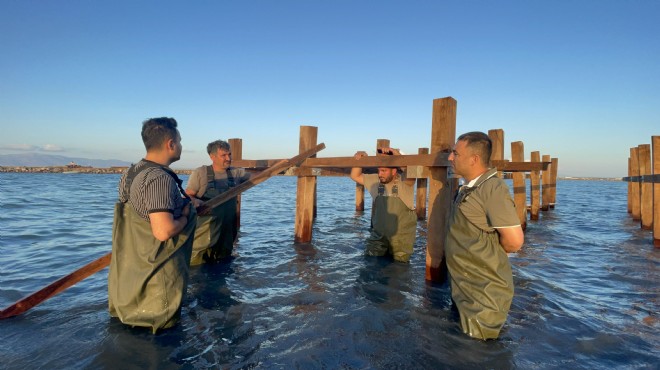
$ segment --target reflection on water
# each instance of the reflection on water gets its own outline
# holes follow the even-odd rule
[[[368,231],[370,209],[354,212],[354,183],[347,179],[319,178],[317,215],[312,243],[293,243],[296,179],[279,177],[244,193],[240,236],[232,261],[191,268],[189,291],[178,327],[153,335],[146,329],[126,327],[107,313],[107,269],[91,277],[17,318],[0,321],[0,362],[3,368],[135,368],[146,369],[211,368],[344,368],[348,369],[405,368],[511,369],[516,368],[653,368],[659,361],[658,307],[660,252],[650,245],[651,236],[626,214],[626,183],[616,182],[560,181],[556,209],[542,213],[539,221],[529,221],[524,249],[511,256],[516,291],[509,319],[499,340],[480,342],[462,335],[448,286],[424,282],[426,225],[418,223],[418,237],[410,265],[362,255]],[[112,211],[118,175],[0,174],[3,210],[0,214],[0,306],[5,306],[110,251]]]

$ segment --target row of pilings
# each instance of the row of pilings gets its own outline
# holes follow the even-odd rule
[[[289,169],[283,175],[297,176],[296,210],[294,228],[295,242],[304,243],[311,242],[313,221],[316,216],[316,185],[318,176],[349,176],[352,167],[361,167],[367,169],[381,167],[395,167],[406,168],[407,178],[416,178],[416,212],[419,220],[427,219],[426,280],[444,282],[446,272],[443,261],[445,237],[451,203],[458,189],[458,179],[450,174],[448,157],[456,141],[456,100],[450,97],[434,99],[432,113],[431,146],[419,148],[417,154],[394,156],[369,156],[356,160],[353,156],[341,157],[308,158],[300,166]],[[528,216],[532,220],[539,220],[539,210],[547,211],[555,206],[558,159],[533,151],[528,162],[524,162],[524,144],[520,141],[511,142],[511,160],[504,160],[504,132],[501,128],[487,131],[493,142],[492,166],[497,168],[500,176],[512,177],[513,185],[513,196],[522,227],[526,228]],[[228,139],[232,152],[233,166],[245,168],[250,171],[260,171],[274,164],[282,159],[247,160],[242,158],[243,139]],[[317,146],[318,128],[313,126],[300,126],[299,153]],[[357,211],[364,211],[364,187],[356,183],[355,205]],[[375,148],[392,146],[389,139],[377,139]],[[527,174],[530,180],[529,206],[527,202]],[[240,221],[240,197],[238,203]]]
[[[653,230],[653,243],[655,247],[660,247],[660,136],[652,136],[651,139],[652,144],[643,144],[630,148],[630,156],[628,159],[628,176],[622,179],[628,182],[628,198],[627,209],[634,220],[639,220],[641,229]]]

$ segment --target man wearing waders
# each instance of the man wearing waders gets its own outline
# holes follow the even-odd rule
[[[407,179],[394,167],[378,167],[378,174],[362,174],[362,167],[354,167],[351,171],[351,178],[357,183],[365,186],[372,198],[372,225],[369,237],[366,242],[366,255],[375,256],[391,255],[396,261],[408,263],[413,250],[413,245],[415,241],[417,220],[414,210],[413,200],[415,179]],[[380,155],[400,155],[399,150],[390,148],[381,148],[377,150]],[[358,151],[353,157],[358,160],[368,154],[363,151]]]
[[[238,230],[237,209],[237,197],[232,199],[212,209],[211,214],[198,217],[190,265],[198,265],[206,262],[211,263],[216,262],[231,256]],[[211,166],[202,166],[196,169],[190,176],[186,191],[196,206],[197,206],[248,180],[251,175],[242,168],[236,168],[230,167],[232,162],[230,145],[226,141],[218,140],[207,144],[207,152],[212,162]]]
[[[462,331],[472,337],[485,340],[497,338],[507,318],[514,292],[512,272],[507,253],[519,251],[524,242],[524,236],[509,189],[504,181],[498,177],[496,168],[489,168],[492,149],[492,143],[489,137],[481,132],[469,132],[459,137],[449,157],[454,173],[463,177],[464,183],[452,204],[449,228],[445,245],[446,262],[451,280],[452,298],[459,312]]]
[[[164,117],[150,119],[143,122],[142,137],[147,152],[145,158],[129,168],[122,176],[119,183],[119,199],[115,206],[112,239],[112,254],[108,277],[108,299],[110,315],[119,318],[123,324],[151,328],[152,332],[173,326],[179,320],[181,306],[187,287],[189,264],[195,227],[196,213],[181,185],[181,181],[168,165],[180,159],[182,148],[176,120]]]

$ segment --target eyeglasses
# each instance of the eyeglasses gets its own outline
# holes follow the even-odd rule
[[[391,151],[384,151],[381,149],[377,149],[377,153],[380,154],[391,155],[395,154],[390,150]]]

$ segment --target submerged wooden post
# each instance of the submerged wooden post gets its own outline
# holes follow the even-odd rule
[[[492,151],[490,160],[504,160],[504,133],[503,129],[492,129],[488,131],[488,135],[491,140],[492,144]],[[498,177],[503,178],[503,174],[502,171],[498,171]]]
[[[542,194],[541,211],[548,211],[550,203],[551,195],[550,187],[551,179],[551,175],[550,175],[552,164],[551,164],[544,170],[542,170]],[[550,155],[542,155],[542,162],[551,162]]]
[[[629,180],[627,182],[628,191],[627,204],[627,211],[628,213],[632,213],[632,182]],[[632,170],[631,159],[629,156],[628,161],[628,178],[632,177]]]
[[[316,178],[310,170],[300,170],[297,181],[296,205],[295,228],[295,242],[305,243],[311,241],[315,202]],[[301,153],[317,146],[317,127],[311,126],[300,126],[300,133],[299,152]]]
[[[242,139],[238,138],[232,138],[227,140],[230,146],[232,159],[237,161],[242,160]],[[237,202],[236,203],[236,224],[237,230],[240,230],[241,200],[241,195],[239,194],[236,198]]]
[[[530,178],[531,187],[530,196],[530,220],[539,220],[540,198],[540,171],[531,171]],[[540,162],[540,151],[532,151],[531,154],[531,162]]]
[[[427,207],[426,209],[427,195],[427,185],[428,181],[427,178],[417,178],[416,183],[416,214],[418,220],[424,220],[426,217]],[[418,148],[418,154],[429,154],[429,148]]]
[[[551,166],[550,173],[551,177],[550,190],[550,207],[554,209],[556,202],[557,179],[558,175],[558,158],[551,158]]]
[[[447,276],[446,265],[444,261],[444,245],[452,199],[457,187],[457,180],[448,178],[448,167],[430,167],[429,188],[429,202],[427,236],[426,263],[426,280],[444,282]],[[457,104],[456,100],[450,97],[434,99],[433,103],[432,124],[431,145],[430,149],[431,154],[441,152],[450,152],[455,144],[456,130],[456,112]]]
[[[514,201],[516,209],[522,229],[526,230],[527,212],[526,199],[527,201],[525,173],[523,172],[513,172],[512,176],[513,180],[513,185]],[[511,142],[512,162],[524,162],[524,147],[523,142],[519,141]]]
[[[653,185],[653,230],[654,246],[660,248],[660,181],[656,178],[660,177],[660,136],[652,136],[652,166],[653,170],[652,173],[655,179]]]
[[[641,220],[640,199],[640,182],[638,181],[639,173],[639,163],[638,150],[637,146],[630,149],[631,167],[631,176],[636,180],[632,182],[632,211],[631,213],[633,220]]]
[[[647,230],[651,230],[653,225],[653,183],[645,181],[640,183],[640,208],[641,228]],[[640,179],[644,179],[645,176],[651,175],[651,148],[650,144],[643,144],[638,146],[639,172]]]

